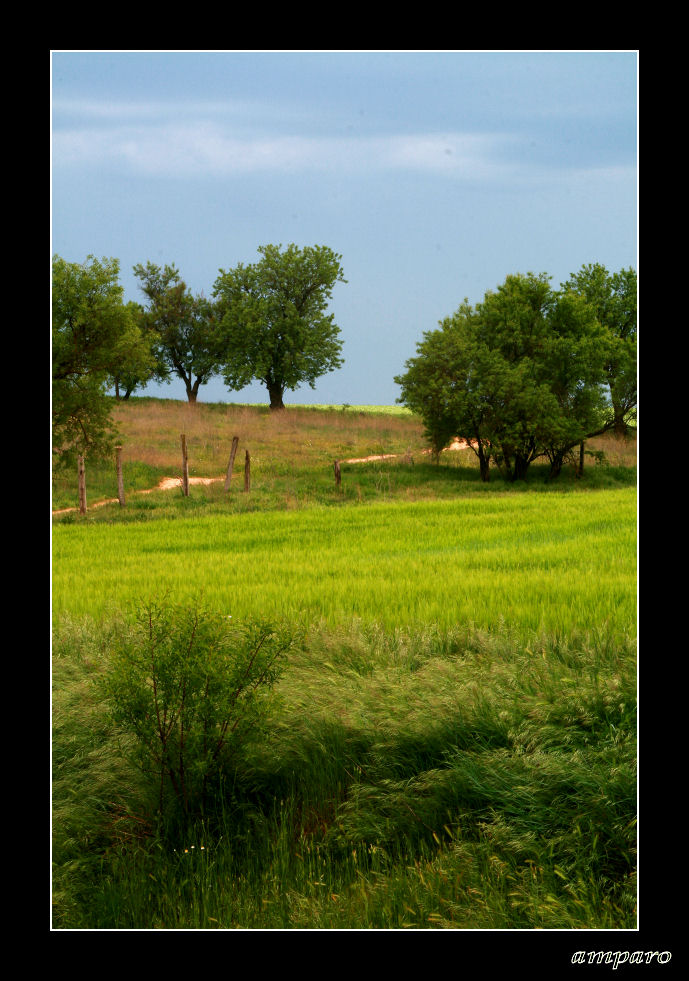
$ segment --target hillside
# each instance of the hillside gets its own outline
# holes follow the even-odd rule
[[[134,503],[134,495],[147,494],[146,502],[138,498],[139,510],[169,509],[179,503],[182,468],[181,433],[186,437],[190,480],[197,503],[216,504],[237,509],[289,508],[395,497],[431,499],[484,490],[509,489],[495,470],[490,485],[480,484],[476,456],[464,443],[457,443],[436,462],[430,457],[421,421],[400,407],[288,407],[284,412],[272,413],[266,407],[139,398],[117,404],[113,413],[121,438],[126,503]],[[636,439],[622,441],[610,435],[589,442],[587,449],[605,452],[605,467],[595,466],[591,457],[587,471],[587,484],[631,480],[636,461]],[[119,511],[114,463],[87,464],[87,500],[90,513],[100,504],[108,512]],[[71,514],[78,504],[77,473],[65,472],[54,476],[52,509],[57,518]],[[239,440],[233,471],[232,491],[241,491],[247,451],[250,457],[251,499],[223,492],[233,436]],[[546,468],[535,464],[530,475],[532,484],[543,483]],[[336,489],[333,467],[335,460],[342,461],[342,485]],[[564,471],[557,486],[569,485],[575,479],[571,469]]]

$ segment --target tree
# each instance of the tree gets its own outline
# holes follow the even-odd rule
[[[572,293],[559,294],[551,290],[547,274],[509,275],[503,284],[472,309],[466,300],[454,316],[441,322],[441,330],[426,334],[417,358],[407,362],[407,373],[395,379],[403,387],[400,400],[422,415],[436,454],[454,435],[473,440],[473,448],[479,457],[482,480],[489,480],[489,464],[492,460],[510,482],[524,478],[531,463],[542,456],[549,457],[553,477],[558,473],[568,451],[601,424],[603,368],[605,337],[588,302]]]
[[[583,298],[552,291],[547,274],[510,275],[495,292],[489,292],[478,308],[482,340],[503,359],[502,386],[493,392],[493,404],[497,410],[490,439],[495,449],[494,458],[509,480],[523,479],[531,463],[544,455],[550,460],[552,477],[559,473],[564,459],[572,447],[601,429],[603,363],[605,338],[592,309]]]
[[[90,254],[83,264],[71,263],[55,255],[52,264],[52,388],[53,448],[62,463],[70,463],[75,455],[88,453],[93,456],[102,456],[110,452],[116,434],[110,418],[111,403],[106,394],[107,384],[115,361],[135,329],[131,309],[123,304],[123,291],[118,281],[120,264],[116,258],[98,260]]]
[[[151,349],[151,336],[143,330],[143,309],[140,304],[129,302],[127,308],[131,315],[131,325],[121,337],[110,359],[110,385],[114,387],[116,400],[128,400],[133,392],[138,388],[145,385],[156,373],[157,367],[156,360]]]
[[[442,321],[439,330],[424,332],[423,341],[417,345],[418,356],[406,362],[406,373],[393,379],[403,390],[397,401],[404,404],[421,417],[436,460],[444,447],[459,433],[471,440],[470,445],[478,458],[482,480],[489,481],[490,444],[486,441],[487,421],[490,405],[474,384],[476,376],[475,365],[480,353],[472,335],[472,320],[475,314],[466,300],[453,316]]]
[[[148,261],[146,265],[138,264],[132,269],[140,281],[140,287],[150,303],[142,318],[143,328],[151,338],[152,349],[157,360],[156,378],[169,382],[173,374],[184,381],[188,402],[196,402],[200,386],[207,383],[218,370],[219,364],[215,348],[215,320],[214,305],[201,294],[193,295],[184,282],[175,266],[166,265],[162,268]]]
[[[325,314],[336,281],[345,282],[339,256],[326,246],[299,247],[291,243],[283,252],[281,246],[267,245],[257,249],[262,258],[257,263],[246,266],[242,264],[226,272],[222,270],[215,283],[213,296],[218,298],[219,346],[222,351],[222,374],[229,389],[240,390],[255,379],[266,385],[272,410],[284,409],[283,395],[286,389],[293,390],[306,381],[314,389],[316,378],[341,366],[339,331],[332,314]]]
[[[599,322],[607,333],[607,347],[605,369],[615,431],[619,436],[628,433],[628,422],[637,406],[637,274],[629,267],[611,275],[602,264],[589,264],[583,266],[579,272],[571,275],[562,288],[584,297],[594,309]]]

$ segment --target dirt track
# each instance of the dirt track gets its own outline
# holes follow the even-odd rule
[[[156,487],[134,492],[140,494],[146,494],[158,490],[168,490],[181,487],[182,481],[181,477],[164,477]],[[358,463],[397,458],[406,454],[381,454],[358,458],[354,458],[340,461],[344,463]],[[220,477],[189,477],[189,485],[206,485],[224,480],[225,476]],[[465,440],[456,439],[442,452],[460,450],[468,447],[469,443]],[[118,503],[118,498],[105,499],[87,507],[94,508],[113,503]],[[59,515],[71,512],[78,511],[78,507],[70,507],[52,511],[52,515]],[[424,450],[423,454],[430,454],[432,450]]]

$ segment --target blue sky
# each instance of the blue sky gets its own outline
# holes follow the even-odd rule
[[[90,254],[119,258],[125,299],[144,301],[131,268],[138,263],[175,264],[191,290],[211,295],[219,271],[256,261],[261,244],[327,245],[341,255],[346,284],[336,284],[329,308],[342,332],[344,367],[285,396],[285,403],[393,404],[400,391],[394,382],[426,330],[432,330],[466,298],[475,304],[513,272],[547,272],[555,288],[587,262],[601,262],[611,271],[637,265],[637,51],[584,52],[364,51],[109,52],[53,51],[52,58],[52,252],[79,263]],[[200,389],[200,401],[266,402],[266,390],[258,383],[231,393],[219,377]],[[151,385],[141,394],[186,399],[181,380],[168,385]]]

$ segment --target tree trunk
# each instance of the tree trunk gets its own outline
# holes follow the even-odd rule
[[[85,469],[84,456],[80,454],[78,457],[78,481],[79,503],[79,510],[80,514],[85,515],[87,511],[86,496]]]
[[[554,479],[558,477],[562,468],[564,460],[564,453],[556,453],[551,459],[551,464],[548,476],[548,480]]]
[[[482,482],[490,482],[489,460],[484,451],[482,441],[477,438],[477,450],[480,468],[480,474]]]
[[[268,390],[271,411],[277,411],[285,408],[283,400],[284,387],[269,380],[266,380],[266,386]]]
[[[122,451],[122,446],[116,446],[116,468],[118,491],[118,498],[120,506],[125,506],[125,500],[123,476],[121,453]]]
[[[530,462],[529,458],[517,453],[514,462],[513,481],[525,479]]]
[[[624,420],[624,414],[615,410],[613,431],[617,437],[626,437],[628,433],[628,427]]]

